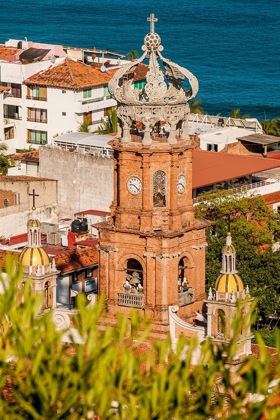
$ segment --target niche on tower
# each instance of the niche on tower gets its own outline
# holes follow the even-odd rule
[[[178,297],[180,306],[185,306],[190,304],[194,302],[194,295],[195,289],[191,287],[190,286],[189,282],[190,272],[190,263],[187,257],[185,256],[180,259],[178,267]]]
[[[123,290],[118,293],[118,302],[119,306],[125,306],[141,308],[144,306],[144,298],[143,275],[143,268],[141,263],[137,260],[133,258],[129,258],[126,262],[126,265],[124,269],[124,277]]]

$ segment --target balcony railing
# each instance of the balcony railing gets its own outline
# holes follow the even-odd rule
[[[118,304],[121,306],[133,307],[138,308],[143,308],[144,304],[144,295],[142,294],[137,294],[122,292],[118,292]]]
[[[192,288],[187,289],[189,290],[179,293],[178,292],[179,304],[181,306],[185,306],[190,304],[194,302],[194,289]]]
[[[47,98],[46,97],[42,97],[30,96],[26,95],[26,99],[37,100],[43,101],[47,101]]]
[[[93,103],[95,102],[99,102],[104,100],[104,96],[96,98],[91,98],[85,99],[82,101],[82,105],[85,104]]]
[[[44,118],[40,119],[32,118],[27,118],[27,121],[33,122],[46,123],[47,123],[47,119],[42,119]]]
[[[21,117],[17,114],[16,113],[12,115],[8,115],[4,114],[4,118],[11,119],[21,120],[23,118]]]

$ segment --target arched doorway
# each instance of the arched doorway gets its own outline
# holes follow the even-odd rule
[[[47,281],[44,286],[44,305],[45,309],[49,309],[53,307],[53,294],[51,284],[49,281]]]

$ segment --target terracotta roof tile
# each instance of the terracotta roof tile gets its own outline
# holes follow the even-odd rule
[[[62,254],[55,256],[56,265],[58,270],[60,270],[62,274],[83,268],[89,267],[98,264],[99,259],[98,258],[98,250],[94,247],[88,247],[86,248],[80,249],[72,251],[68,251]]]
[[[135,69],[134,72],[134,76],[133,80],[136,81],[140,81],[145,79],[148,71],[149,70],[149,66],[145,65],[146,64],[139,63]]]
[[[51,67],[48,69],[30,77],[23,82],[27,85],[35,85],[47,87],[53,87],[74,90],[81,90],[92,87],[98,86],[107,85],[113,76],[116,70],[108,70],[102,74],[100,68],[95,68],[69,58],[66,58],[64,63]]]
[[[22,153],[19,153],[12,156],[12,158],[17,160],[32,161],[39,162],[39,150],[34,151]]]
[[[280,191],[279,191],[263,195],[263,199],[265,200],[266,204],[272,204],[280,202]]]
[[[97,210],[84,210],[86,211],[82,211],[75,213],[75,217],[77,215],[90,215],[101,216],[105,216],[110,215],[110,212],[101,211]]]
[[[12,87],[0,86],[0,92],[9,91],[11,88]]]
[[[0,59],[6,57],[17,54],[19,52],[23,50],[19,49],[8,47],[3,46],[5,45],[0,45]]]

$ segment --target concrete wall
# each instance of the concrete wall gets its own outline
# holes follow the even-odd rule
[[[44,177],[51,177],[58,180],[58,204],[60,208],[60,218],[73,217],[74,213],[85,210],[93,209],[104,211],[109,211],[109,207],[113,200],[113,159],[109,158],[86,155],[75,152],[64,151],[56,147],[40,147],[40,157],[39,176]]]
[[[0,236],[7,237],[24,233],[27,231],[27,222],[32,217],[37,217],[41,222],[58,223],[59,209],[57,202],[57,182],[54,180],[28,180],[21,181],[16,177],[0,177],[0,189],[11,191],[17,195],[17,204],[4,208],[0,209]],[[32,210],[33,199],[28,194],[33,192],[31,191],[35,188],[35,193],[40,195],[36,199],[36,208],[35,215],[32,216]]]

